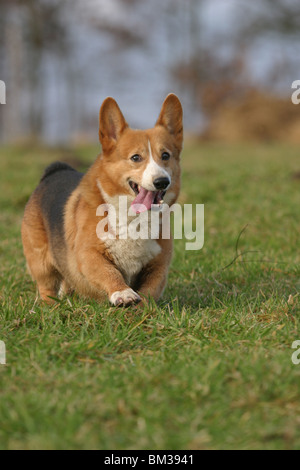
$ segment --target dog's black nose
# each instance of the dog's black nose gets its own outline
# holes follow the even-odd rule
[[[163,190],[167,188],[169,186],[170,182],[169,178],[165,177],[162,177],[155,179],[153,182],[154,187],[158,190]]]

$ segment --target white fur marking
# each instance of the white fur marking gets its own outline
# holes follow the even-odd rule
[[[141,297],[134,291],[130,288],[120,291],[116,291],[111,295],[110,300],[111,303],[116,306],[120,304],[126,305],[140,301],[141,301]]]
[[[156,240],[146,239],[147,240],[140,239],[134,240],[129,238],[125,240],[118,239],[112,240],[108,240],[105,242],[116,264],[119,268],[123,275],[125,280],[129,285],[133,282],[135,277],[142,269],[146,265],[161,252],[161,248]]]
[[[171,177],[169,173],[162,167],[156,163],[153,157],[151,147],[150,140],[148,140],[149,158],[149,163],[148,163],[146,168],[143,173],[141,184],[142,187],[146,189],[151,191],[155,191],[156,189],[153,184],[153,181],[157,178],[164,177],[168,177],[171,184]]]

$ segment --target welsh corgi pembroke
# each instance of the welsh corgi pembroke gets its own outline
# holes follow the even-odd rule
[[[107,295],[111,304],[125,306],[145,301],[150,296],[157,302],[165,288],[173,248],[172,237],[166,238],[161,236],[161,225],[158,226],[158,235],[154,238],[122,237],[121,231],[120,202],[122,196],[131,212],[125,225],[136,218],[150,213],[164,203],[170,206],[176,201],[180,190],[180,156],[183,138],[182,107],[177,95],[169,94],[163,103],[157,122],[153,128],[145,130],[137,130],[129,127],[116,101],[110,97],[106,98],[101,107],[99,117],[99,137],[103,151],[84,175],[65,163],[55,162],[46,169],[37,187],[27,203],[22,223],[22,242],[29,272],[37,284],[41,299],[51,304],[61,294],[73,291],[88,298],[105,299]],[[100,221],[109,220],[118,213],[115,224],[116,237],[100,237],[97,230]],[[105,209],[99,215],[99,206]]]

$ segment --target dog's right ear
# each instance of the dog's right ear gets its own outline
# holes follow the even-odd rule
[[[176,143],[180,152],[182,148],[183,134],[183,114],[182,107],[180,101],[176,95],[171,92],[166,98],[163,103],[159,117],[156,124],[162,126],[166,128],[170,134],[174,136]]]
[[[112,151],[121,135],[128,125],[116,101],[112,97],[107,97],[102,104],[99,115],[99,139],[101,143],[103,152],[108,152]]]

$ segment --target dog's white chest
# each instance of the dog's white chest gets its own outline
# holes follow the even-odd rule
[[[161,248],[157,240],[159,232],[159,218],[156,218],[154,222],[151,219],[149,211],[142,213],[138,216],[138,223],[132,227],[135,234],[135,227],[141,227],[145,237],[132,237],[130,227],[135,218],[137,222],[137,216],[127,216],[131,203],[128,197],[109,197],[103,190],[98,180],[98,186],[107,204],[109,204],[108,213],[108,219],[110,227],[112,227],[113,238],[106,238],[104,242],[110,253],[116,265],[122,273],[126,282],[130,285],[141,270],[145,266],[161,252]]]
[[[123,240],[122,239],[106,240],[105,243],[116,264],[122,273],[127,283],[130,284],[141,270],[146,265],[161,252],[161,248],[156,240],[146,239],[147,240],[139,239],[136,240],[128,238]]]

